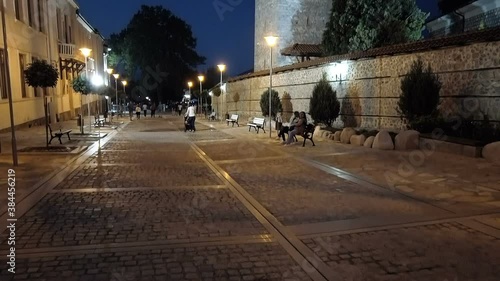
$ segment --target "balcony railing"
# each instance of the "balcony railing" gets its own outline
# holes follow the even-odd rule
[[[75,45],[73,44],[59,43],[58,47],[59,49],[59,53],[61,57],[70,58],[74,58],[75,54]]]

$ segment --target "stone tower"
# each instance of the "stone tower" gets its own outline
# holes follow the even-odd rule
[[[328,20],[332,4],[332,0],[255,0],[255,39],[254,70],[257,71],[269,68],[270,56],[270,50],[265,41],[264,37],[268,35],[278,36],[279,38],[277,46],[273,48],[273,67],[286,65],[296,62],[293,58],[281,56],[279,51],[296,43],[309,44],[320,44],[325,26]]]

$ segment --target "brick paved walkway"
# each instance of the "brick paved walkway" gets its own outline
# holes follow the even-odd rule
[[[332,150],[331,143],[321,142],[315,147],[282,147],[262,134],[248,133],[246,128],[233,128],[217,123],[199,123],[195,133],[184,132],[181,118],[168,116],[163,118],[134,121],[104,140],[101,151],[91,147],[57,175],[20,202],[16,226],[16,275],[6,271],[7,231],[1,234],[0,280],[323,280],[437,280],[497,280],[500,275],[500,213],[493,203],[499,200],[495,178],[476,182],[474,177],[457,175],[453,184],[448,180],[457,171],[448,169],[420,171],[394,184],[388,184],[383,174],[398,165],[397,157],[409,155],[401,153],[381,164],[376,152],[365,153],[358,148],[339,146]],[[18,180],[22,187],[36,183],[22,174]],[[56,163],[43,170],[57,170]],[[44,164],[30,163],[33,170]],[[445,180],[438,181],[433,175],[443,176]]]

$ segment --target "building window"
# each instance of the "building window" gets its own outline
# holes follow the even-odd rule
[[[25,80],[24,72],[26,64],[26,55],[24,54],[19,54],[20,75],[20,77],[22,98],[27,98],[27,87],[28,87]]]
[[[21,0],[14,0],[15,11],[16,19],[21,21],[22,19],[22,12],[21,8],[22,10]]]
[[[42,0],[38,0],[38,21],[39,19],[38,25],[40,33],[45,31],[44,24],[44,11],[43,2]]]
[[[5,76],[6,72],[6,67],[4,50],[2,49],[0,49],[0,76],[1,74],[0,81],[1,85],[0,86],[0,98],[2,99],[6,99],[8,98],[6,84],[6,80]]]
[[[34,14],[33,5],[32,1],[27,1],[28,20],[29,26],[34,27]]]
[[[56,11],[56,15],[57,29],[58,39],[61,40],[61,33],[62,35],[61,26],[61,11],[58,7]]]

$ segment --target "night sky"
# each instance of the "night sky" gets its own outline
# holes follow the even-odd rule
[[[198,70],[204,70],[209,67],[222,62],[228,65],[228,73],[233,76],[253,68],[254,15],[254,1],[250,0],[230,1],[224,0],[128,0],[79,0],[81,14],[97,29],[106,37],[113,33],[121,31],[128,23],[134,14],[139,10],[141,5],[162,5],[189,24],[192,28],[193,34],[198,39],[197,52],[207,58],[206,65],[200,66]],[[417,0],[419,7],[425,12],[431,12],[430,18],[438,16],[437,0]],[[218,13],[214,6],[215,2],[224,3],[241,3],[223,13]]]

